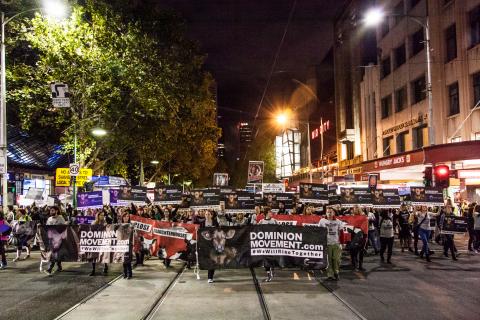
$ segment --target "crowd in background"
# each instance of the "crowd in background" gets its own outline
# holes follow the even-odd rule
[[[352,268],[358,271],[364,271],[363,262],[365,255],[379,255],[381,263],[391,264],[396,234],[402,252],[409,251],[430,263],[433,252],[430,245],[433,241],[443,246],[443,255],[457,261],[458,253],[454,240],[454,235],[441,233],[445,219],[454,214],[466,217],[468,224],[468,250],[477,254],[480,249],[480,205],[473,203],[465,203],[455,206],[449,199],[443,207],[411,206],[403,205],[398,209],[377,209],[355,206],[351,208],[343,208],[339,206],[323,206],[321,209],[299,203],[289,212],[282,210],[279,214],[307,215],[326,214],[328,222],[321,222],[329,231],[328,243],[329,247],[329,268],[327,274],[331,280],[338,279],[342,248],[349,253]],[[271,208],[256,205],[254,213],[249,214],[239,213],[235,214],[225,213],[223,207],[219,210],[195,210],[169,205],[164,206],[152,204],[141,206],[132,205],[123,207],[104,206],[98,209],[88,209],[84,211],[74,210],[71,205],[59,207],[38,207],[34,205],[23,208],[10,206],[6,215],[0,208],[0,224],[12,225],[29,221],[37,221],[42,225],[76,224],[76,216],[88,216],[95,217],[94,224],[130,223],[130,214],[161,221],[191,223],[203,226],[240,226],[257,224],[257,215],[271,216]],[[23,259],[29,259],[32,243],[20,238],[10,237],[0,233],[0,254],[2,259],[0,269],[7,267],[5,248],[8,243],[16,247],[16,254],[12,261],[17,262],[25,248],[26,254]],[[365,215],[369,223],[368,233],[364,234],[360,228],[345,229],[343,223],[333,223],[337,215]],[[135,260],[132,258],[128,265],[124,265],[124,277],[132,278],[131,262],[135,261],[135,265],[143,265],[145,256],[150,254],[142,248],[142,238],[134,245]],[[61,261],[50,261],[50,265],[46,272],[51,273],[56,263],[58,272],[62,270]],[[340,244],[342,233],[350,233],[348,244]],[[170,265],[169,259],[163,258],[166,267]],[[93,262],[91,275],[95,274],[95,266]],[[108,266],[104,265],[103,272],[107,272]]]

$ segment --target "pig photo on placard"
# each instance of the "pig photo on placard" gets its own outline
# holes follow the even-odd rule
[[[354,191],[354,188],[341,188],[341,193],[340,197],[342,205],[343,204],[356,203],[357,201]]]
[[[411,187],[411,201],[414,202],[424,202],[426,201],[425,192],[425,188],[423,187]]]
[[[69,262],[75,262],[78,260],[79,240],[78,233],[77,235],[78,226],[56,225],[51,226],[41,226],[38,230],[38,242],[43,260],[57,260]]]
[[[225,209],[237,209],[239,208],[238,199],[238,195],[235,193],[229,193],[231,194],[227,194],[225,198]]]
[[[121,188],[118,194],[117,200],[131,200],[133,199],[132,188],[129,186],[121,186]]]
[[[272,208],[276,208],[278,207],[278,203],[276,199],[277,196],[278,195],[269,193],[270,194],[264,194],[263,198],[263,202],[265,206]]]
[[[191,206],[196,206],[205,205],[206,203],[204,196],[203,191],[199,190],[194,190],[192,195],[191,202]]]
[[[386,200],[383,194],[383,190],[379,189],[374,189],[376,190],[372,190],[372,196],[373,204],[376,205],[382,205],[386,204]]]

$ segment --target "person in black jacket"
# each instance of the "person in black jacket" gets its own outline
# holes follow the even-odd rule
[[[475,243],[474,219],[473,215],[475,206],[476,206],[476,203],[471,203],[468,208],[466,215],[467,221],[467,228],[469,236],[468,245],[468,251],[473,252],[474,250],[473,246]]]

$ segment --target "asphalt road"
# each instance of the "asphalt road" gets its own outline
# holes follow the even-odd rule
[[[103,286],[120,274],[121,265],[112,265],[107,276],[99,274],[92,277],[88,276],[91,269],[90,264],[66,263],[62,264],[64,271],[57,273],[50,277],[39,271],[39,253],[34,251],[30,259],[13,263],[14,253],[9,251],[8,258],[8,268],[0,271],[0,319],[10,320],[15,319],[34,320],[53,319],[66,310]]]
[[[456,262],[442,256],[439,246],[433,245],[436,252],[431,263],[427,263],[410,253],[401,253],[396,247],[393,258],[393,265],[381,264],[378,256],[365,257],[365,272],[356,272],[346,268],[342,269],[340,282],[326,281],[324,275],[308,273],[300,270],[277,270],[274,282],[263,283],[264,270],[255,269],[263,299],[271,319],[352,319],[356,318],[375,319],[456,319],[463,320],[480,319],[480,308],[478,296],[480,285],[480,256],[466,253],[462,241],[457,244],[462,253]],[[0,270],[0,319],[53,319],[108,283],[120,273],[121,265],[112,265],[108,276],[99,275],[89,278],[90,264],[64,263],[64,271],[49,277],[38,271],[38,252],[28,260],[12,263],[13,253],[9,253],[9,269]],[[217,271],[215,284],[206,284],[206,271],[200,271],[201,279],[197,280],[192,270],[185,270],[164,297],[157,311],[152,314],[152,319],[160,318],[187,319],[265,319],[265,314],[250,269]],[[69,316],[73,319],[95,319],[99,314],[96,310],[112,315],[114,319],[126,319],[127,311],[141,318],[174,278],[177,267],[166,270],[157,259],[146,261],[146,266],[134,271],[134,278],[130,280],[120,279],[93,297]],[[142,297],[149,295],[150,300]]]

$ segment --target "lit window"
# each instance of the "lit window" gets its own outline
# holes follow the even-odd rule
[[[451,139],[451,143],[455,143],[460,142],[462,141],[460,136],[456,136],[458,137],[455,137]]]

